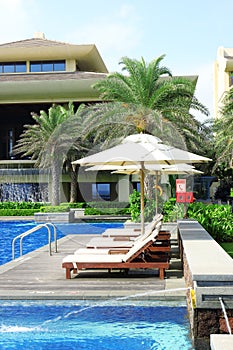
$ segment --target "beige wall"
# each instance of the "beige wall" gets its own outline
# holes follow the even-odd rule
[[[233,49],[229,48],[219,47],[217,51],[217,58],[215,62],[214,63],[214,87],[213,91],[214,95],[214,116],[216,119],[219,115],[219,112],[222,105],[223,100],[225,96],[225,93],[229,91],[230,87],[230,72],[233,72]]]

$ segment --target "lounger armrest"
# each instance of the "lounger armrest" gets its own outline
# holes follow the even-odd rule
[[[119,250],[115,249],[110,249],[108,253],[109,254],[124,254],[128,253],[129,250],[128,249],[122,250],[124,249]]]
[[[114,237],[113,240],[116,241],[130,241],[131,240],[130,237],[126,236],[121,236],[117,237]]]

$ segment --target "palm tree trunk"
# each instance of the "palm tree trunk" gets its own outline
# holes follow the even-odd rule
[[[52,192],[51,197],[51,204],[54,206],[56,206],[60,204],[60,169],[61,171],[60,162],[57,160],[59,159],[54,159],[54,160],[51,167],[51,171],[52,181],[51,188]]]
[[[71,180],[70,197],[70,203],[74,203],[77,202],[78,186],[77,180],[78,166],[75,166],[75,168],[72,167],[71,162],[69,165],[69,172]]]
[[[147,174],[145,177],[145,187],[146,197],[149,199],[154,199],[154,195],[155,193],[154,186],[155,184],[154,175]]]

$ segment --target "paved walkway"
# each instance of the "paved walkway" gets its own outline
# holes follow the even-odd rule
[[[124,297],[133,296],[138,299],[142,298],[151,299],[184,300],[186,295],[184,280],[182,276],[181,263],[177,253],[177,248],[175,244],[173,247],[173,255],[170,268],[166,273],[166,280],[160,280],[156,274],[156,271],[131,272],[125,276],[116,271],[110,274],[106,271],[84,271],[80,272],[79,276],[69,280],[65,279],[65,269],[62,269],[62,260],[64,256],[71,254],[77,249],[84,246],[94,235],[68,235],[58,241],[58,252],[49,257],[48,246],[42,248],[15,260],[0,267],[0,299],[90,299]]]

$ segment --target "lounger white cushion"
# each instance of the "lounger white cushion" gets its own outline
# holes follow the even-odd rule
[[[93,248],[97,249],[98,248],[106,248],[115,247],[113,248],[122,247],[130,247],[134,244],[135,240],[130,240],[116,241],[110,237],[104,237],[106,238],[100,237],[96,237],[92,239],[86,244],[86,248],[90,249]]]
[[[119,237],[123,236],[136,237],[140,235],[141,234],[141,230],[139,229],[136,230],[132,228],[109,228],[104,231],[101,236],[104,237]]]
[[[90,254],[75,254],[66,256],[63,260],[63,263],[73,263],[75,267],[75,263],[110,263],[125,262],[128,260],[148,243],[152,240],[150,236],[145,239],[145,240],[137,242],[126,254],[97,254],[93,251],[95,250],[90,249]]]
[[[90,240],[86,245],[86,248],[97,248],[95,249],[104,248],[116,248],[131,247],[136,243],[134,242],[140,241],[146,238],[150,235],[154,237],[157,235],[161,227],[161,223],[160,221],[154,229],[151,228],[146,230],[144,234],[137,237],[132,237],[128,239],[121,241],[123,240],[114,240],[117,238],[111,237],[95,237]]]
[[[135,230],[136,229],[130,228],[124,228],[122,229],[109,229],[105,230],[102,234],[103,237],[109,237],[126,236],[133,237],[137,236],[141,234],[141,232],[140,228]],[[163,215],[161,214],[157,214],[147,226],[146,224],[145,230],[153,230],[156,226],[157,224],[162,222]]]
[[[80,248],[74,252],[74,255],[85,254],[89,254],[93,253],[98,254],[114,254],[114,252],[119,252],[119,255],[121,251],[129,250],[131,248],[129,247],[117,248],[113,247],[115,248],[108,248],[98,249],[92,248],[94,249],[88,248]]]
[[[68,262],[70,262],[74,264],[75,266],[75,263],[85,263],[83,262],[90,263],[118,263],[123,262],[123,259],[125,254],[112,254],[114,255],[108,254],[94,254],[89,253],[91,254],[70,255],[66,256],[63,260],[63,263]]]

